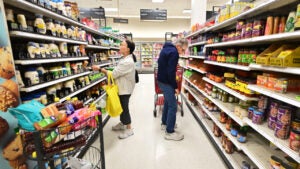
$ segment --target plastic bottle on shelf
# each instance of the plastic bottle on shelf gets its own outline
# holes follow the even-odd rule
[[[103,99],[102,98],[99,102],[99,105],[101,113],[104,114],[106,113],[106,108],[105,110],[106,105],[106,101]]]
[[[67,116],[68,116],[72,115],[75,111],[75,109],[72,102],[71,103],[71,99],[72,98],[68,97],[67,96],[65,105],[66,109],[66,112]]]

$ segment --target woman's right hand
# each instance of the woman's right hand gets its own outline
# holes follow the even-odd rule
[[[97,71],[101,68],[98,67],[100,66],[94,65],[92,66],[92,70]]]

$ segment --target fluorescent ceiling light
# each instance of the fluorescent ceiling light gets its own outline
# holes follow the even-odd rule
[[[108,12],[117,12],[118,10],[118,8],[105,8],[105,11]]]
[[[163,3],[165,1],[163,0],[152,0],[152,3]]]
[[[140,15],[106,15],[106,17],[114,17],[129,18],[140,18]],[[189,19],[192,17],[188,16],[167,16],[168,19]],[[94,19],[97,20],[97,18]]]
[[[191,9],[185,9],[181,12],[184,13],[191,13]]]

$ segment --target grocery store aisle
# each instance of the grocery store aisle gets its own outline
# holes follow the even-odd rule
[[[178,130],[184,133],[185,139],[182,141],[177,142],[173,141],[167,141],[163,138],[164,133],[160,128],[160,118],[153,118],[154,86],[153,74],[147,74],[145,75],[140,75],[140,82],[136,86],[134,93],[131,98],[130,103],[130,108],[132,116],[134,131],[134,135],[124,140],[121,140],[117,137],[119,133],[111,130],[112,126],[119,122],[118,118],[111,118],[104,129],[105,156],[106,160],[106,169],[185,169],[224,169],[226,168],[222,160],[218,155],[186,106],[184,107],[185,116],[181,117],[178,112],[177,122],[178,124]]]

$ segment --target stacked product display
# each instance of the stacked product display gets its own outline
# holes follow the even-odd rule
[[[292,1],[266,1],[256,6],[252,4],[235,2],[234,4],[224,6],[217,17],[216,22],[211,22],[191,27],[193,32],[185,37],[190,39],[189,52],[190,54],[185,61],[186,65],[184,90],[183,94],[190,108],[225,161],[233,168],[291,168],[296,169],[300,166],[299,149],[299,132],[298,128],[300,116],[299,106],[300,102],[299,84],[300,66],[298,60],[299,47],[297,43],[300,35],[298,31],[300,6],[296,0]]]
[[[5,26],[1,30],[1,47],[0,51],[1,61],[1,82],[4,78],[1,90],[7,95],[2,100],[0,108],[2,112],[10,112],[4,114],[11,114],[19,121],[11,120],[10,116],[1,117],[1,126],[9,122],[8,126],[4,133],[11,135],[3,138],[3,157],[9,161],[0,159],[5,168],[21,168],[57,168],[59,164],[65,164],[66,157],[82,157],[96,137],[100,134],[100,149],[96,148],[97,152],[96,156],[101,163],[95,164],[91,167],[105,168],[103,147],[102,122],[102,115],[106,115],[103,120],[109,119],[105,112],[105,93],[102,86],[106,84],[106,78],[103,73],[91,71],[91,65],[97,65],[105,67],[115,64],[116,59],[120,58],[118,52],[121,39],[120,35],[112,33],[111,28],[100,29],[95,22],[88,18],[80,18],[80,12],[76,3],[62,0],[41,1],[29,0],[6,0],[3,7],[1,0],[0,12],[1,16],[0,23]],[[27,158],[36,161],[35,166],[26,162]],[[18,126],[20,128],[16,135],[12,130]],[[12,148],[18,148],[17,154],[11,152]],[[75,165],[69,160],[69,166]],[[1,17],[5,13],[7,18]],[[16,137],[10,142],[12,136]],[[6,22],[8,30],[5,28]]]

